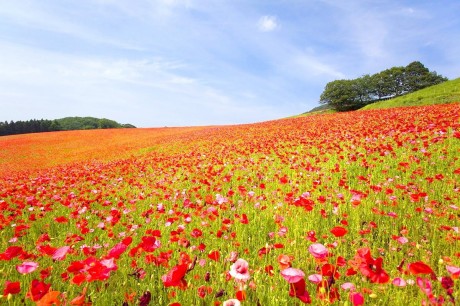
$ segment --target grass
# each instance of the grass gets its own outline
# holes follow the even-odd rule
[[[437,85],[431,86],[415,92],[385,101],[377,102],[366,106],[360,109],[361,110],[381,109],[388,108],[412,106],[417,106],[437,104],[442,104],[460,102],[460,77]]]

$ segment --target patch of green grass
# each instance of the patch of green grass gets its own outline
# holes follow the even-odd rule
[[[459,78],[436,85],[402,96],[385,101],[377,102],[366,106],[360,109],[361,110],[379,109],[396,107],[417,106],[436,104],[442,104],[460,102],[460,78]]]

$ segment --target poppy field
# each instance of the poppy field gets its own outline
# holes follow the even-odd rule
[[[0,305],[291,305],[455,305],[460,301],[460,103],[452,104],[319,115],[232,126],[55,132],[1,137],[0,145]]]

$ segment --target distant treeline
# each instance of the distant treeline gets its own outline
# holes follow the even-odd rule
[[[20,121],[0,122],[0,136],[20,134],[56,131],[74,130],[97,129],[122,128],[135,128],[135,126],[130,124],[120,124],[115,121],[103,118],[102,119],[90,117],[66,117],[66,118],[51,120],[46,120],[42,119],[38,120],[34,119],[26,121]]]
[[[422,63],[415,61],[404,67],[393,67],[372,75],[368,74],[356,79],[348,80],[336,80],[328,83],[320,97],[320,104],[325,104],[338,111],[345,111],[358,109],[364,106],[374,102],[400,96],[409,93],[434,85],[447,81],[447,78],[437,74],[437,73],[426,68]]]

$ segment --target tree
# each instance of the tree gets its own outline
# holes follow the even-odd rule
[[[426,68],[421,62],[415,61],[405,67],[405,79],[406,91],[411,92],[422,89],[429,86],[438,84],[448,80],[446,78],[439,75],[435,72],[430,72],[428,68]]]
[[[404,67],[393,67],[385,71],[385,72],[388,76],[388,90],[390,94],[390,96],[394,96],[396,97],[406,93],[404,82],[405,80],[405,71]]]
[[[338,111],[354,110],[384,98],[390,98],[398,96],[447,81],[447,78],[440,76],[435,72],[431,72],[422,64],[416,61],[411,63],[405,67],[393,67],[372,75],[365,75],[359,78],[351,80],[337,80],[328,83],[320,97],[320,104],[327,104]]]
[[[104,119],[99,119],[98,126],[98,128],[104,129],[113,128],[117,128],[121,125],[116,122],[115,121],[103,118]]]
[[[388,97],[392,95],[392,93],[390,89],[391,80],[389,72],[387,70],[375,74],[371,76],[371,79],[372,93],[376,100],[379,100]]]
[[[335,80],[337,81],[330,82],[326,85],[325,89],[321,95],[320,100],[320,104],[329,104],[335,109],[339,111],[344,111],[356,109],[356,101],[355,92],[353,88],[353,80]]]
[[[371,102],[373,99],[373,90],[372,77],[369,75],[365,75],[352,81],[352,87],[354,95],[354,101],[357,106],[360,105],[364,106]]]

